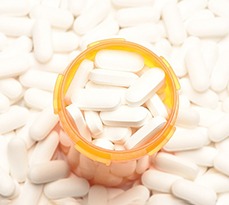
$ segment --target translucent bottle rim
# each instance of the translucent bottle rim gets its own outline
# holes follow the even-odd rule
[[[160,150],[163,146],[171,137],[175,130],[174,126],[177,116],[179,103],[178,98],[179,96],[178,91],[180,87],[177,77],[168,62],[162,57],[158,56],[150,50],[138,44],[122,39],[106,39],[108,40],[103,40],[90,44],[87,49],[77,56],[66,69],[63,74],[59,74],[58,79],[57,77],[54,93],[54,112],[59,115],[60,122],[64,130],[75,144],[76,150],[93,160],[104,163],[108,165],[112,162],[123,162],[138,159],[146,155],[151,155]],[[114,151],[101,148],[94,145],[81,136],[80,135],[71,118],[68,114],[65,107],[70,103],[65,100],[65,95],[77,69],[81,62],[85,59],[93,60],[97,52],[102,49],[113,49],[129,51],[138,53],[144,57],[145,63],[147,65],[153,65],[159,67],[164,70],[166,77],[166,87],[164,91],[167,97],[166,101],[166,105],[170,107],[169,118],[168,116],[167,122],[163,128],[148,141],[144,144],[138,147],[128,150]]]

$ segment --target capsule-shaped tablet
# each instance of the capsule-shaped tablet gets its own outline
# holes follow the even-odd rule
[[[115,6],[122,7],[136,7],[148,4],[150,4],[154,1],[150,0],[112,0],[112,2]]]
[[[78,107],[77,105],[73,104],[70,105],[66,107],[66,108],[68,112],[73,119],[75,123],[75,125],[77,128],[81,136],[89,141],[91,141],[91,134],[86,123],[82,113]]]
[[[0,113],[4,113],[6,111],[10,108],[10,101],[6,96],[1,93],[0,94],[0,103],[1,101],[0,106]]]
[[[141,178],[142,184],[151,190],[156,191],[168,193],[170,193],[172,184],[176,181],[176,180],[181,178],[180,176],[167,173],[154,169],[150,169],[143,173],[142,177]]]
[[[229,2],[226,0],[210,0],[208,3],[208,7],[210,11],[214,13],[215,15],[224,17],[228,17],[228,14],[227,10],[228,12],[227,8],[229,8]]]
[[[98,68],[109,69],[109,70],[124,71],[137,72],[142,69],[144,65],[144,61],[143,57],[136,53],[132,52],[117,50],[102,50],[98,51],[95,57],[95,64]]]
[[[8,158],[10,166],[10,170],[11,176],[12,176],[19,182],[24,182],[26,178],[27,172],[28,162],[27,155],[27,151],[26,146],[23,140],[19,138],[12,138],[8,145]]]
[[[192,128],[197,127],[199,123],[200,119],[199,113],[195,110],[191,108],[187,109],[186,109],[180,108],[182,109],[179,109],[177,118],[176,125],[183,127]]]
[[[114,71],[112,69],[112,71],[105,69],[95,69],[91,71],[89,75],[89,80],[90,80],[95,83],[100,84],[118,86],[128,87],[139,77],[135,74],[130,72]]]
[[[99,139],[94,139],[92,142],[93,144],[99,147],[110,150],[114,150],[114,145],[109,139],[105,138],[97,138]]]
[[[5,170],[3,170],[0,166],[0,179],[1,183],[0,188],[0,194],[5,197],[9,197],[13,195],[15,190],[15,185],[13,180]]]
[[[95,185],[91,187],[88,194],[88,205],[100,204],[101,205],[107,205],[108,197],[108,193],[107,189],[103,186],[97,185]]]
[[[172,1],[168,3],[163,7],[162,12],[162,17],[167,31],[168,37],[170,41],[173,45],[179,45],[183,43],[187,35],[183,24],[181,16],[176,3],[174,2],[176,1]]]
[[[228,192],[224,192],[226,193],[222,193],[218,195],[217,202],[218,205],[227,205],[229,201],[229,196]]]
[[[63,179],[58,180],[47,184],[44,186],[44,193],[48,199],[58,199],[68,197],[82,197],[86,195],[88,193],[89,189],[89,184],[87,180],[75,176],[71,176],[71,177]]]
[[[36,184],[40,184],[47,183],[58,180],[59,179],[67,177],[69,174],[69,168],[66,162],[62,160],[55,160],[53,161],[40,163],[35,165],[31,166],[28,173],[28,177],[32,183]]]
[[[161,130],[164,125],[165,125],[166,121],[163,117],[158,116],[153,118],[152,118],[144,125],[140,128],[128,139],[124,145],[126,149],[131,149],[135,147],[139,146],[146,142],[150,140],[151,137]]]
[[[121,101],[121,95],[120,97],[119,93],[113,93],[108,90],[100,89],[81,89],[76,97],[74,94],[71,99],[73,103],[81,109],[83,110],[102,111],[109,111],[114,110],[120,105]]]
[[[11,106],[9,110],[0,115],[0,134],[12,131],[13,130],[22,127],[27,121],[29,114],[28,110],[25,108],[20,106],[14,105],[15,106]],[[22,117],[23,115],[23,119]]]
[[[84,0],[69,0],[69,8],[68,8],[74,16],[77,16],[82,13],[83,10],[85,9],[86,3]]]
[[[99,112],[89,111],[85,111],[84,114],[85,120],[89,129],[93,135],[97,135],[102,133],[100,132],[103,132],[103,125],[98,113]]]
[[[40,70],[35,69],[31,69],[27,71],[27,72],[20,76],[19,80],[22,84],[23,86],[28,87],[34,87],[40,89],[42,89],[48,91],[53,91],[55,86],[55,84],[58,74],[56,73],[48,72]]]
[[[161,194],[159,193],[157,194],[158,193],[154,194],[149,198],[148,203],[147,205],[155,205],[168,204],[185,205],[188,203],[185,200],[179,199],[170,194]]]
[[[214,205],[216,202],[217,196],[215,192],[210,188],[209,188],[195,184],[194,182],[184,179],[178,179],[172,186],[172,193],[177,197],[188,201],[194,204],[204,205],[208,204],[210,205]]]
[[[154,69],[150,69],[144,73],[141,77],[134,81],[128,89],[127,89],[125,97],[127,102],[130,106],[138,106],[143,104],[144,103],[156,93],[164,83],[165,74],[161,69],[157,68],[152,68]]]
[[[44,109],[35,120],[31,126],[30,129],[30,137],[35,140],[38,141],[39,141],[45,138],[55,126],[59,120],[57,115],[54,114],[52,107],[48,107]]]
[[[51,36],[51,28],[50,23],[46,20],[42,18],[38,19],[37,19],[34,24],[32,34],[33,38],[34,52],[35,57],[39,62],[43,63],[48,62],[51,58],[53,54],[53,50]]]
[[[113,111],[101,112],[100,111],[100,116],[104,124],[110,126],[135,127],[139,127],[146,123],[147,118],[148,120],[149,111],[145,108],[140,106],[138,107],[131,107],[123,105],[124,106],[121,106],[117,109]]]
[[[215,158],[214,161],[214,168],[226,175],[229,176],[229,166],[227,162],[227,155],[224,153],[218,153]]]
[[[155,167],[160,170],[166,172],[173,174],[175,174],[192,180],[195,179],[199,171],[199,169],[197,165],[192,162],[188,161],[185,160],[171,154],[161,152],[156,155],[154,162]]]

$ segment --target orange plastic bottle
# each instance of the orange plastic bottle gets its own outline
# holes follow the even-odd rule
[[[70,155],[70,151],[74,159],[70,159],[72,168],[72,171],[78,175],[87,179],[93,184],[101,184],[107,186],[114,187],[131,184],[150,166],[150,156],[159,151],[162,147],[171,137],[175,130],[174,124],[176,120],[178,109],[178,91],[180,86],[176,76],[168,63],[163,57],[159,57],[151,51],[144,47],[135,43],[126,41],[123,39],[110,39],[92,43],[88,48],[75,58],[73,62],[68,67],[64,73],[59,75],[56,83],[54,95],[54,112],[59,115],[62,128],[72,141],[72,146],[65,151],[66,155]],[[165,85],[159,90],[158,94],[163,94],[164,98],[163,102],[167,107],[169,111],[169,116],[166,125],[155,135],[151,137],[151,140],[139,147],[128,150],[120,151],[112,151],[95,146],[81,137],[72,120],[68,114],[65,107],[70,103],[65,99],[65,95],[72,80],[81,62],[85,59],[94,60],[96,53],[102,49],[106,49],[121,50],[133,52],[140,54],[144,59],[146,67],[158,67],[164,70],[166,76]],[[72,152],[76,152],[73,155]]]

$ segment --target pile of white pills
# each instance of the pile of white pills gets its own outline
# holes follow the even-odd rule
[[[167,109],[160,97],[157,95],[157,91],[165,85],[165,74],[163,70],[157,67],[150,69],[144,65],[144,58],[138,54],[133,52],[118,50],[99,50],[96,55],[94,62],[87,59],[80,64],[67,93],[67,98],[70,94],[72,104],[68,105],[66,108],[72,117],[79,132],[85,139],[97,146],[111,150],[121,150],[130,149],[139,146],[151,138],[165,125],[168,114]]]
[[[229,199],[229,72],[229,0],[16,0],[0,0],[0,7],[0,205],[23,205],[95,205],[166,205],[170,204],[183,205],[187,204],[202,205],[229,205]],[[157,154],[118,165],[114,163],[107,169],[106,165],[95,162],[76,151],[72,142],[61,128],[58,116],[53,113],[53,92],[58,74],[63,73],[71,61],[92,42],[112,37],[123,38],[141,44],[157,54],[165,57],[171,65],[179,79],[181,87],[179,101],[179,111],[174,135],[164,147]],[[139,131],[155,116],[166,119],[165,113],[153,114],[148,104],[153,97],[163,101],[163,96],[150,93],[149,100],[131,101],[126,92],[144,76],[148,78],[151,72],[162,71],[158,68],[145,69],[140,56],[136,56],[130,61],[120,61],[128,71],[116,70],[115,64],[103,59],[103,54],[114,55],[114,49],[98,55],[98,62],[85,59],[80,66],[84,67],[81,72],[89,72],[88,79],[75,79],[77,89],[69,89],[69,97],[74,102],[66,109],[73,107],[73,111],[83,113],[86,124],[79,127],[87,126],[82,135],[99,147],[105,144],[95,137],[114,130],[107,130],[108,125],[113,129],[122,128],[124,138],[114,139],[114,143],[107,144],[114,150],[138,147],[138,143],[126,146],[129,138]],[[141,109],[137,117],[146,114],[141,120],[133,126],[128,123],[124,127],[105,114],[120,109]],[[97,95],[103,96],[105,91],[112,99],[113,110],[84,110],[90,106],[84,104],[79,96],[87,97],[89,91],[94,100],[89,103],[94,103]],[[118,80],[107,81],[110,72],[116,72]],[[94,119],[100,119],[103,123],[103,129],[98,125]],[[120,58],[132,58],[136,53],[132,53]],[[111,96],[109,91],[110,87],[116,87]],[[107,183],[116,187],[107,187]],[[98,92],[95,96],[92,92]]]

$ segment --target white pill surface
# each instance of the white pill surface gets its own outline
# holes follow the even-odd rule
[[[107,69],[111,70],[137,72],[142,69],[144,65],[144,61],[143,57],[136,53],[132,52],[117,50],[101,50],[99,51],[98,51],[95,57],[95,65],[99,68]]]
[[[89,75],[89,80],[90,80],[95,83],[99,84],[108,85],[119,86],[128,87],[139,77],[135,74],[130,72],[118,71],[116,71],[104,69],[95,69],[91,71]]]
[[[106,188],[103,186],[97,185],[93,185],[90,189],[88,195],[88,205],[92,205],[96,204],[103,205],[107,205],[108,201],[108,193],[107,188]]]
[[[187,34],[186,33],[182,20],[181,16],[176,3],[174,2],[176,1],[171,1],[164,6],[162,10],[162,17],[167,31],[168,37],[170,41],[173,45],[179,45],[184,42],[185,39]]]
[[[5,170],[3,170],[0,166],[0,182],[1,180],[0,187],[0,194],[5,197],[8,197],[14,194],[15,189],[15,185],[13,180]]]
[[[32,33],[34,49],[34,53],[35,57],[39,62],[43,63],[48,62],[51,58],[53,54],[53,49],[51,37],[51,28],[50,24],[46,19],[40,18],[36,20],[34,24]]]
[[[0,94],[0,113],[4,113],[6,111],[10,108],[10,102],[9,98],[8,98],[4,95],[1,93]]]
[[[154,169],[150,169],[143,173],[142,177],[141,178],[142,184],[148,188],[148,189],[165,193],[170,193],[172,184],[176,181],[176,180],[181,178],[180,176],[167,173]]]
[[[149,199],[147,205],[153,205],[170,204],[183,205],[187,205],[188,202],[185,201],[181,199],[179,199],[170,194],[163,194],[157,193],[159,194],[153,194]]]
[[[89,141],[91,141],[91,134],[88,128],[82,113],[78,107],[77,105],[73,104],[70,105],[66,107],[66,108],[69,113],[73,119],[78,130],[81,136]]]
[[[103,131],[104,133],[103,126],[102,122],[99,116],[99,113],[94,111],[84,111],[84,115],[86,123],[90,131],[93,135],[98,135],[102,133]]]
[[[194,204],[204,205],[208,204],[210,205],[214,205],[216,202],[217,196],[215,192],[211,189],[203,186],[198,185],[191,181],[184,179],[178,179],[172,186],[172,193],[179,198],[186,200]]]
[[[103,111],[110,111],[115,109],[120,105],[121,101],[121,97],[119,93],[113,93],[108,90],[98,89],[81,89],[76,97],[74,94],[71,99],[74,104],[76,104],[80,109],[84,110]]]
[[[226,154],[224,153],[218,153],[215,158],[214,161],[214,165],[215,169],[216,169],[224,174],[228,176],[229,174],[229,164],[227,163],[228,159]]]
[[[16,105],[13,106],[12,105],[8,111],[3,113],[4,114],[0,114],[0,134],[12,131],[13,130],[21,127],[26,124],[29,114],[28,110],[26,108]],[[22,117],[23,115],[23,119]]]
[[[145,108],[141,106],[137,107],[131,107],[123,105],[113,111],[100,112],[100,116],[104,124],[110,126],[116,126],[135,127],[139,127],[146,123],[147,118],[148,120],[149,111]]]
[[[161,69],[157,68],[152,68],[154,69],[150,69],[144,73],[141,77],[134,81],[128,89],[127,89],[125,97],[128,104],[134,106],[138,106],[143,104],[144,103],[156,93],[164,83],[165,74]]]
[[[121,163],[117,163],[113,162],[110,167],[110,172],[115,175],[121,177],[127,177],[134,173],[136,169],[136,164],[137,166],[136,160],[131,160],[133,161],[123,162]]]
[[[89,184],[87,180],[75,176],[71,176],[71,177],[63,179],[58,180],[47,184],[44,186],[44,193],[48,199],[58,199],[68,197],[82,197],[86,195],[88,193],[89,189]]]
[[[187,161],[171,154],[161,152],[156,155],[154,162],[156,168],[162,171],[181,176],[191,180],[195,179],[199,171],[199,169],[197,165],[192,162]]]
[[[65,161],[61,160],[54,160],[54,161],[39,163],[40,164],[35,164],[29,168],[28,177],[32,183],[36,184],[40,184],[47,183],[58,180],[59,179],[67,177],[69,174],[69,169],[68,165]]]
[[[151,119],[144,125],[140,128],[128,139],[124,145],[126,149],[130,149],[139,146],[145,142],[149,141],[150,138],[160,130],[161,130],[164,125],[165,125],[166,121],[163,117],[158,116],[156,117]]]
[[[38,141],[39,141],[45,138],[55,126],[59,120],[58,116],[54,114],[52,107],[48,107],[44,109],[35,120],[31,126],[30,129],[30,137],[35,140]]]
[[[120,7],[136,7],[141,6],[146,4],[150,4],[154,1],[150,0],[112,0],[112,3],[117,6]]]
[[[28,164],[28,155],[25,143],[22,139],[18,138],[15,138],[11,139],[8,145],[8,158],[10,167],[10,171],[11,175],[12,176],[19,182],[23,182],[26,180]]]
[[[110,150],[114,150],[114,145],[109,139],[105,138],[97,138],[99,139],[94,139],[92,142],[93,144],[99,147]]]
[[[147,108],[148,108],[153,116],[161,116],[165,118],[169,117],[168,116],[168,114],[167,109],[165,105],[158,95],[156,94],[154,94],[146,103]]]

